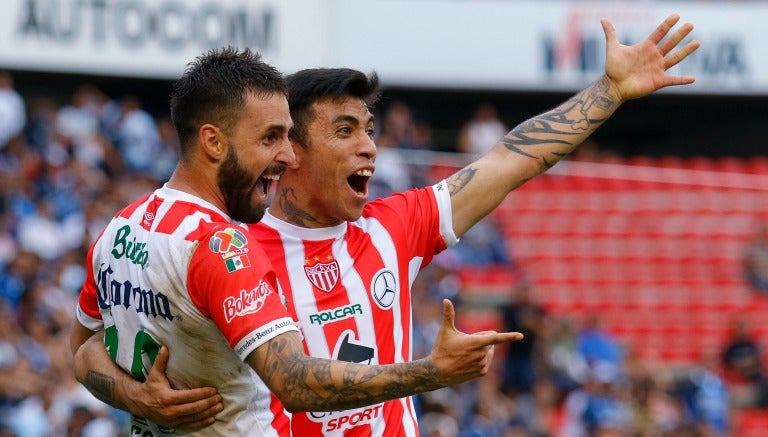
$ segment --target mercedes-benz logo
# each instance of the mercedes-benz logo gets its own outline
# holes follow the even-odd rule
[[[377,303],[382,309],[386,309],[392,306],[396,297],[398,290],[397,282],[394,274],[388,270],[382,270],[376,274],[372,283],[371,291],[373,296]]]

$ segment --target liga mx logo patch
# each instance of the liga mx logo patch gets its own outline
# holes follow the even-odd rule
[[[340,269],[337,261],[335,259],[327,263],[317,263],[311,266],[304,266],[305,273],[310,282],[316,287],[327,293],[331,291],[335,287],[338,282]]]
[[[209,247],[212,252],[223,253],[231,252],[238,249],[241,249],[247,245],[247,240],[244,234],[239,230],[232,228],[228,228],[224,230],[216,232],[209,240]]]
[[[224,230],[216,232],[209,240],[209,247],[211,251],[222,254],[221,256],[224,261],[227,271],[231,273],[251,266],[248,256],[247,239],[241,231],[233,228],[228,228]]]

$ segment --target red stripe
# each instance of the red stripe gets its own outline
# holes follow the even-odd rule
[[[144,204],[151,194],[148,194],[135,202],[127,206],[115,214],[116,217],[129,218],[135,211],[140,205]]]
[[[272,423],[272,427],[276,430],[279,436],[284,437],[291,437],[290,425],[290,421],[288,417],[284,412],[282,404],[278,398],[272,393],[270,395],[271,400],[270,405],[270,409],[274,416]]]

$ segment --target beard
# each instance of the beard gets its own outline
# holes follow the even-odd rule
[[[233,146],[231,146],[217,173],[217,180],[218,186],[223,196],[226,209],[232,219],[245,223],[255,223],[261,220],[265,212],[266,203],[261,203],[257,205],[252,204],[253,189],[257,189],[258,176],[249,171],[241,165]]]

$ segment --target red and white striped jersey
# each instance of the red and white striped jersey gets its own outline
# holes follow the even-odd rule
[[[263,436],[278,435],[273,427],[286,419],[282,413],[277,416],[270,410],[271,396],[267,387],[243,359],[260,345],[277,335],[297,328],[281,301],[277,288],[275,274],[263,250],[245,226],[231,221],[228,216],[209,203],[183,192],[164,187],[118,212],[91,247],[87,259],[87,277],[80,295],[77,314],[79,322],[91,330],[105,329],[105,344],[110,354],[119,366],[140,380],[144,380],[161,344],[166,345],[170,351],[167,375],[174,386],[181,388],[214,386],[222,396],[225,408],[214,425],[198,432],[202,435],[246,435]],[[185,434],[180,430],[168,429],[133,416],[130,435],[148,435],[161,436]]]
[[[261,222],[250,227],[274,265],[287,307],[300,324],[306,351],[310,356],[373,364],[387,364],[411,361],[412,324],[410,288],[419,271],[431,261],[433,256],[456,242],[452,224],[450,198],[446,184],[442,182],[431,187],[399,193],[367,204],[360,219],[332,227],[314,229],[298,227],[282,221],[267,213]],[[405,398],[354,410],[313,413],[293,413],[291,425],[294,436],[364,435],[369,436],[414,436],[419,434],[412,398]]]

